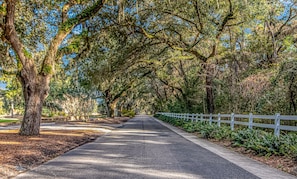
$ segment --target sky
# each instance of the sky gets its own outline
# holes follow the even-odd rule
[[[5,89],[6,86],[7,85],[1,82],[0,83],[0,89]]]

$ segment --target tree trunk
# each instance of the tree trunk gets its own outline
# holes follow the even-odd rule
[[[192,111],[192,107],[189,100],[188,99],[188,95],[186,94],[182,91],[181,94],[182,92],[181,96],[182,94],[182,99],[185,105],[185,108],[187,109],[182,109],[187,113],[191,113]]]
[[[6,11],[1,27],[1,37],[4,37],[6,41],[10,44],[15,53],[16,58],[11,58],[17,61],[18,69],[22,69],[18,76],[23,88],[23,92],[25,100],[25,112],[20,131],[20,135],[38,135],[39,133],[40,123],[43,103],[48,94],[49,88],[49,83],[52,71],[52,67],[55,63],[57,51],[60,45],[65,38],[72,30],[75,26],[86,21],[96,14],[105,4],[105,0],[100,0],[96,1],[74,17],[63,18],[62,23],[57,27],[58,32],[55,37],[51,40],[49,47],[41,66],[35,63],[34,59],[30,59],[31,53],[25,48],[20,39],[15,27],[15,14],[17,1],[13,0],[6,0]],[[66,2],[66,6],[62,8],[64,16],[69,9]],[[38,73],[38,67],[40,70]]]
[[[106,103],[106,107],[105,105],[106,108],[106,111],[107,117],[111,117],[111,113],[110,109]]]
[[[207,74],[206,77],[206,97],[207,109],[209,114],[212,113],[214,113],[214,100],[213,85],[213,79],[211,75],[209,74]]]
[[[34,76],[36,75],[30,75],[26,74],[20,76],[20,80],[22,84],[24,97],[25,101],[25,110],[23,119],[21,127],[19,133],[21,135],[31,136],[32,135],[39,135],[40,133],[40,124],[41,120],[42,110],[43,103],[48,94],[49,88],[49,77],[38,75],[37,74],[35,78]]]
[[[14,103],[12,99],[11,104],[11,116],[13,119],[14,115]]]
[[[118,108],[116,107],[114,110],[114,117],[120,117]]]
[[[113,117],[113,114],[114,112],[110,103],[108,102],[107,101],[105,106],[106,108],[107,117]]]

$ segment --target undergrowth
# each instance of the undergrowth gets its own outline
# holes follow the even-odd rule
[[[291,157],[297,160],[297,134],[295,133],[282,134],[278,137],[271,133],[262,130],[250,129],[244,129],[236,130],[232,131],[229,126],[225,126],[223,125],[220,127],[215,124],[209,124],[209,122],[203,121],[191,122],[193,121],[187,121],[180,119],[176,119],[169,117],[159,115],[155,115],[155,117],[166,122],[170,124],[181,128],[186,131],[190,133],[198,133],[204,138],[209,139],[222,140],[226,140],[231,141],[233,147],[243,147],[247,150],[254,152],[256,155],[267,156],[275,155],[282,156],[286,156]]]

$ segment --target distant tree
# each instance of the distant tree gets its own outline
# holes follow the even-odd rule
[[[204,74],[205,78],[204,81],[206,96],[206,101],[207,111],[212,114],[215,110],[215,97],[214,80],[216,72],[216,63],[224,53],[222,50],[222,41],[226,33],[228,28],[244,23],[245,19],[248,15],[249,6],[252,6],[252,3],[234,1],[230,0],[218,1],[214,0],[208,1],[198,1],[194,0],[186,1],[178,0],[176,1],[155,1],[148,6],[146,6],[148,11],[152,11],[151,16],[154,16],[155,21],[144,27],[142,27],[140,31],[148,38],[166,44],[170,48],[176,51],[180,51],[195,59],[200,62],[201,70]]]

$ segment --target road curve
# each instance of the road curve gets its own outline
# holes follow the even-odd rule
[[[91,143],[82,146],[50,161],[30,171],[20,174],[16,178],[74,178],[88,179],[127,178],[161,178],[171,178],[186,179],[193,178],[197,179],[201,178],[212,179],[245,179],[243,178],[251,179],[259,177],[212,152],[184,138],[163,125],[150,116],[137,116],[126,123],[124,126],[113,131]]]

